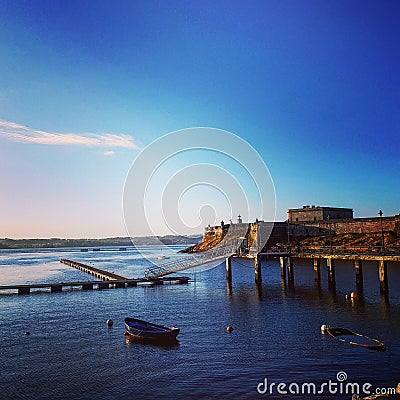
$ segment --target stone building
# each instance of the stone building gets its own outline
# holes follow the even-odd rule
[[[288,210],[288,219],[290,223],[302,222],[317,221],[335,220],[342,219],[353,219],[353,209],[347,208],[328,207],[324,207],[312,205],[313,206],[306,205],[301,208]]]

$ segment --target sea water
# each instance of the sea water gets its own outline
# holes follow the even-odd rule
[[[350,399],[352,395],[345,392],[345,383],[370,384],[371,394],[377,388],[396,387],[400,379],[400,300],[398,294],[400,283],[400,265],[389,264],[389,298],[381,297],[379,292],[378,269],[375,263],[364,263],[364,298],[353,302],[344,296],[355,290],[354,266],[349,262],[336,263],[337,292],[328,291],[326,268],[321,266],[322,281],[320,289],[314,285],[312,264],[307,261],[295,263],[295,287],[282,283],[278,260],[262,261],[262,285],[257,286],[254,281],[253,263],[242,259],[232,261],[232,288],[226,285],[224,263],[211,269],[199,268],[179,273],[191,277],[190,284],[87,291],[71,290],[52,294],[42,290],[20,296],[6,292],[0,295],[0,399],[233,399]],[[83,252],[78,249],[0,251],[0,285],[31,282],[58,282],[92,280],[92,276],[59,263],[61,257],[85,263],[129,277],[142,277],[145,270],[163,251],[157,247],[144,247],[138,250],[130,247],[125,251],[114,248]],[[124,336],[123,319],[128,316],[181,328],[178,344],[170,347],[127,342]],[[321,324],[343,327],[383,340],[388,348],[384,353],[347,345],[320,333]],[[304,383],[315,384],[316,393],[302,394],[301,389]],[[113,319],[114,325],[109,329],[106,324],[106,319]],[[227,326],[233,326],[233,333],[226,332]],[[177,253],[171,258],[183,256]]]

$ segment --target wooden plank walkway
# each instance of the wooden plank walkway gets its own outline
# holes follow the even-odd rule
[[[109,280],[113,281],[118,280],[123,280],[128,279],[120,275],[104,270],[99,269],[89,265],[74,261],[66,259],[61,259],[60,262],[69,266],[75,268],[84,272],[92,275],[102,280]]]
[[[61,282],[62,283],[37,283],[27,284],[5,285],[0,286],[0,292],[5,291],[16,290],[19,295],[26,294],[30,294],[32,289],[49,289],[51,293],[58,293],[64,291],[64,289],[77,287],[82,290],[86,290],[135,287],[138,286],[151,286],[164,285],[164,283],[179,284],[187,284],[189,281],[189,277],[181,276],[157,278],[159,277],[143,278],[138,278],[130,279],[114,273],[99,269],[89,265],[74,261],[65,259],[61,259],[60,262],[71,267],[78,269],[94,276],[101,280],[89,281]]]
[[[150,286],[164,285],[165,283],[178,284],[183,284],[188,283],[189,279],[190,278],[182,276],[180,277],[165,277],[161,279],[148,279],[142,278],[107,281],[102,280],[100,281],[79,281],[73,282],[51,283],[36,283],[28,284],[6,285],[0,286],[0,292],[5,291],[16,290],[20,294],[30,294],[32,289],[49,289],[51,293],[58,293],[64,291],[64,289],[70,289],[74,287],[80,288],[82,290],[122,288],[134,287],[143,285]]]

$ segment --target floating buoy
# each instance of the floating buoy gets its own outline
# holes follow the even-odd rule
[[[225,329],[230,333],[233,331],[233,327],[231,326],[229,326]]]
[[[106,324],[108,327],[112,327],[113,325],[113,321],[110,319],[109,318],[106,322]]]
[[[321,333],[325,334],[328,328],[328,326],[324,324],[324,325],[321,326]]]
[[[25,331],[24,334],[25,336],[29,336],[30,334],[30,332],[29,331]]]
[[[354,299],[352,300],[357,299],[358,296],[356,292],[352,292],[351,295],[351,299]]]

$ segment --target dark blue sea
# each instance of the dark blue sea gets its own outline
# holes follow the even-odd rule
[[[345,384],[356,384],[370,391],[395,387],[400,380],[400,265],[389,264],[389,297],[380,296],[377,265],[372,262],[364,263],[364,297],[353,302],[344,296],[355,290],[354,266],[349,262],[336,263],[337,283],[336,293],[328,290],[326,269],[322,266],[322,283],[320,288],[315,287],[311,262],[295,262],[295,285],[290,287],[281,282],[278,260],[267,260],[262,263],[263,284],[255,285],[253,267],[250,261],[240,259],[232,264],[233,281],[231,288],[227,287],[224,264],[180,273],[191,277],[190,284],[87,291],[72,290],[51,294],[43,290],[20,296],[7,292],[0,293],[0,399],[133,399],[350,399],[352,393],[346,393]],[[0,285],[31,282],[59,282],[89,280],[94,278],[60,263],[60,257],[87,263],[129,277],[140,277],[151,263],[143,254],[154,259],[164,250],[154,247],[138,249],[128,248],[125,252],[113,247],[84,253],[77,249],[0,251]],[[126,342],[123,321],[126,316],[136,317],[165,325],[181,327],[178,344],[169,347]],[[380,352],[352,346],[321,334],[320,329],[322,324],[347,328],[385,342],[387,350]],[[106,326],[107,318],[115,321],[112,329]],[[226,331],[228,324],[235,328],[231,334]]]

